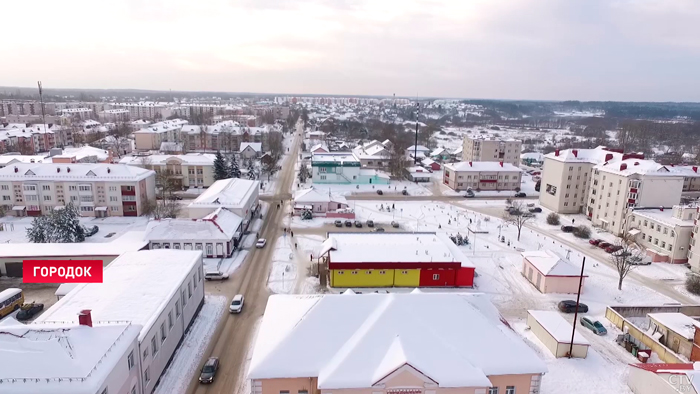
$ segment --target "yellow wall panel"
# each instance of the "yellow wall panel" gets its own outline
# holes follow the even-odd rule
[[[350,288],[363,287],[392,287],[394,279],[394,270],[378,270],[374,269],[366,270],[344,270],[331,270],[331,287],[346,287]],[[419,274],[418,274],[415,281],[417,286],[419,278]]]
[[[420,279],[420,269],[404,269],[406,270],[399,269],[395,269],[394,272],[394,287],[419,287]]]

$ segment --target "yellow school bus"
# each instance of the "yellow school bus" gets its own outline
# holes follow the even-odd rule
[[[22,290],[17,288],[10,288],[0,292],[0,318],[4,317],[14,311],[20,308],[24,301],[24,296]]]

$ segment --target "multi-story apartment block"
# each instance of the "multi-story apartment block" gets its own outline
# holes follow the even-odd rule
[[[514,139],[500,140],[465,136],[463,141],[462,160],[468,162],[484,162],[488,161],[509,163],[517,167],[519,167],[522,142]]]
[[[95,118],[95,112],[90,108],[68,108],[59,110],[58,111],[62,116],[80,120],[92,119]]]
[[[0,101],[0,117],[7,117],[12,115],[19,116],[38,115],[42,115],[42,109],[40,101],[9,101]],[[56,103],[44,103],[44,115],[56,115]]]
[[[110,122],[114,123],[121,122],[126,122],[130,120],[130,111],[126,109],[109,109],[99,113],[99,119],[103,122]]]
[[[683,192],[691,192],[700,191],[700,173],[698,173],[698,166],[666,166],[671,172],[680,174],[684,176]]]
[[[521,183],[522,173],[521,169],[509,163],[497,162],[460,162],[444,165],[443,182],[444,184],[456,191],[461,191],[471,189],[480,191],[519,190]]]
[[[155,201],[155,171],[119,164],[87,164],[77,163],[73,164],[37,163],[16,163],[0,169],[0,205],[7,212],[12,212],[17,216],[38,216],[64,206],[71,202],[78,208],[82,216],[104,217],[109,216],[137,216],[142,214],[146,203]]]
[[[542,206],[558,213],[576,213],[583,212],[588,196],[591,176],[594,165],[619,160],[623,157],[622,153],[602,147],[592,149],[579,149],[557,150],[545,156],[543,166],[539,201]]]
[[[697,206],[684,206],[678,205],[669,210],[661,207],[646,209],[631,209],[626,222],[628,235],[633,238],[635,242],[646,249],[646,254],[653,262],[684,263],[688,261],[689,246],[695,240],[691,236],[694,225],[694,218],[697,211]]]
[[[234,121],[224,121],[211,126],[193,125],[189,125],[182,127],[178,142],[182,142],[186,151],[213,151],[234,152],[239,151],[241,143],[247,142],[254,143],[261,143],[263,152],[269,150],[269,139],[272,134],[280,132],[268,126],[260,127],[245,127]]]
[[[126,157],[121,160],[119,164],[127,164],[153,170],[157,172],[166,172],[173,180],[176,188],[199,187],[210,187],[214,182],[214,163],[216,156],[212,154],[196,153],[181,155],[154,155],[146,156]]]
[[[165,119],[172,115],[171,107],[169,103],[143,102],[139,102],[135,103],[111,103],[111,109],[128,109],[131,119],[143,119],[160,120]]]
[[[624,158],[623,160],[596,165],[593,169],[586,206],[586,213],[594,225],[600,226],[616,235],[622,235],[627,227],[625,223],[629,208],[656,207],[670,207],[679,204],[684,180],[683,176],[671,172],[664,166],[653,161],[633,158]]]
[[[136,149],[140,151],[149,150],[158,150],[163,142],[176,142],[180,140],[180,132],[183,127],[188,121],[176,119],[160,122],[154,123],[146,127],[134,132],[135,142]]]
[[[53,131],[61,128],[51,124],[47,125],[39,124],[32,125],[20,124],[4,124],[0,126],[0,152],[19,152],[25,154],[33,154],[39,152],[45,152],[56,146],[56,139]]]

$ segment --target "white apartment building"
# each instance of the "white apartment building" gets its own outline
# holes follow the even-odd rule
[[[140,371],[138,337],[142,326],[120,321],[104,321],[93,324],[90,312],[81,315],[75,314],[66,319],[72,321],[79,320],[77,324],[68,322],[23,324],[10,317],[0,322],[0,348],[3,354],[3,365],[0,369],[0,387],[3,394],[90,394],[119,393],[140,394],[144,392],[140,383]]]
[[[686,263],[688,259],[689,246],[695,240],[691,236],[694,225],[694,220],[697,210],[697,206],[685,206],[675,205],[671,210],[661,207],[649,209],[634,209],[628,214],[627,225],[627,233],[642,247],[646,249],[646,255],[650,257],[652,262]]]
[[[210,187],[214,182],[214,162],[216,157],[214,154],[194,153],[182,155],[164,155],[132,156],[123,158],[119,163],[149,169],[158,172],[165,172],[171,174],[176,188],[201,187]]]
[[[131,119],[148,119],[159,120],[168,118],[172,113],[169,103],[145,102],[137,102],[135,103],[115,103],[111,104],[111,109],[124,109],[128,110]]]
[[[187,123],[187,121],[179,119],[174,119],[150,124],[149,126],[134,132],[135,144],[136,149],[140,151],[149,150],[158,150],[160,147],[162,142],[176,142],[180,140],[180,132]]]
[[[593,224],[611,232],[616,235],[621,235],[627,227],[625,221],[629,208],[658,207],[670,207],[679,203],[682,191],[684,179],[681,175],[672,173],[664,166],[653,161],[633,158],[629,159],[596,165],[593,169],[593,173],[589,187],[590,191],[588,197],[586,212]]]
[[[559,150],[545,155],[542,173],[540,194],[539,201],[542,206],[558,213],[578,213],[583,212],[588,200],[589,187],[594,165],[619,160],[623,157],[622,153],[606,149],[605,147],[598,147],[594,149],[577,149]]]
[[[509,163],[499,162],[458,162],[444,165],[443,179],[443,183],[455,191],[461,191],[471,189],[479,191],[519,190],[521,185],[522,173],[521,169]]]
[[[15,163],[0,169],[0,206],[17,216],[37,216],[48,213],[71,202],[78,208],[82,216],[104,217],[109,216],[140,216],[146,201],[155,201],[155,171],[120,164],[54,163]]]
[[[517,167],[519,167],[522,141],[511,139],[501,140],[475,137],[465,136],[463,141],[462,160],[466,162],[486,162],[488,161],[509,163]]]
[[[118,381],[106,391],[89,391],[90,394],[134,393],[130,387],[137,386],[136,393],[151,394],[189,327],[193,322],[204,302],[204,281],[202,251],[166,250],[147,250],[125,253],[110,263],[104,273],[104,282],[80,284],[37,318],[30,326],[38,328],[46,326],[65,325],[77,320],[81,311],[89,310],[94,324],[113,321],[140,327],[135,354],[129,353],[128,362],[111,367],[109,363],[100,364],[106,369],[129,367],[129,372],[133,367],[138,373],[122,375],[122,386]],[[40,391],[28,390],[16,392],[35,393]],[[32,373],[34,368],[29,367],[24,373]],[[85,354],[91,354],[95,351],[91,349]],[[45,393],[61,393],[56,390]],[[62,391],[72,393],[81,391]],[[61,345],[57,343],[51,349]],[[89,342],[82,345],[89,347]]]
[[[689,192],[700,191],[700,173],[698,173],[698,166],[666,166],[671,172],[676,173],[683,175],[684,179],[683,192]]]

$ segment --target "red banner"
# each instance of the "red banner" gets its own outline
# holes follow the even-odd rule
[[[103,283],[103,264],[102,260],[23,260],[23,283]]]

